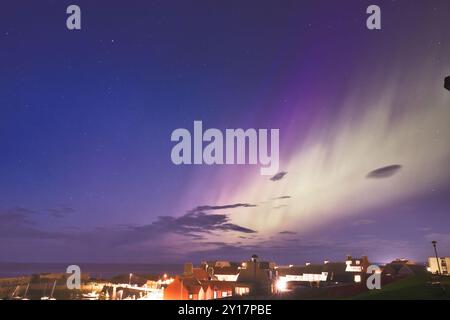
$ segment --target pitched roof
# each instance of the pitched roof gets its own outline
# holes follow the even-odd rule
[[[401,263],[389,263],[385,265],[383,269],[383,273],[385,274],[393,272],[395,274],[396,274],[400,271],[399,270],[405,265]]]
[[[293,266],[291,267],[283,267],[277,268],[277,270],[278,276],[295,275],[302,275],[304,272],[305,266]]]
[[[304,274],[321,274],[323,271],[324,265],[315,264],[311,264],[306,266],[305,265]]]
[[[296,266],[277,268],[278,276],[296,275],[311,274],[322,274],[322,272],[328,272],[328,280],[333,281],[348,281],[352,278],[352,274],[346,272],[346,264],[343,262],[330,262],[325,264],[314,264],[306,266]]]
[[[231,266],[227,267],[214,267],[214,274],[217,275],[237,275],[239,272],[239,268],[236,266]]]
[[[331,262],[324,265],[324,272],[328,272],[327,279],[328,281],[339,282],[351,282],[353,278],[353,274],[350,272],[346,272],[346,268],[347,266],[345,263],[341,262]]]
[[[358,266],[367,263],[369,263],[368,257],[367,256],[363,256],[359,258],[349,257],[351,256],[347,257],[346,261],[351,261],[351,265],[354,266],[354,265]],[[359,261],[359,263],[356,262]]]
[[[346,264],[342,262],[330,262],[323,265],[323,271],[331,273],[332,272],[336,274],[337,273],[345,273],[346,271]]]
[[[202,288],[202,284],[201,283],[198,279],[194,278],[184,278],[179,280],[183,283],[183,285],[190,294],[198,294]]]
[[[201,268],[193,268],[193,270],[192,277],[196,278],[200,280],[209,279],[209,275],[205,269]]]
[[[257,264],[256,269],[252,263],[249,263],[247,268],[245,269],[241,269],[238,276],[237,281],[238,282],[244,282],[251,283],[255,281],[260,283],[264,282],[268,282],[270,281],[270,277],[269,270],[265,269],[260,269]]]

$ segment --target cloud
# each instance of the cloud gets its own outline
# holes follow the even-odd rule
[[[271,181],[278,181],[282,179],[283,179],[283,178],[287,173],[288,172],[281,171],[270,178]]]
[[[190,210],[185,214],[179,217],[169,216],[160,216],[153,222],[147,225],[135,226],[130,226],[124,233],[115,235],[115,242],[125,244],[141,242],[162,237],[169,234],[175,234],[180,236],[187,237],[192,240],[204,240],[206,235],[220,235],[219,232],[234,232],[244,234],[255,234],[257,231],[231,222],[230,217],[226,214],[220,214],[208,212],[218,210],[245,207],[254,207],[254,205],[243,203],[237,203],[237,204],[214,206],[207,205],[203,206],[198,206]]]
[[[185,235],[189,235],[205,233],[208,234],[214,231],[233,231],[245,233],[256,233],[256,231],[231,223],[229,217],[225,214],[212,214],[204,212],[191,211],[184,215],[179,217],[165,216],[161,216],[154,222],[148,225],[133,228],[133,230],[140,231],[156,231],[158,234],[171,232]]]
[[[286,234],[291,235],[298,234],[296,232],[288,231],[282,231],[277,234],[281,234],[286,235]]]
[[[383,178],[387,178],[392,176],[396,174],[402,167],[401,165],[391,165],[379,168],[369,172],[366,177],[369,178],[377,178],[375,179]]]
[[[258,232],[254,230],[232,222],[228,214],[224,213],[214,213],[215,210],[220,210],[255,206],[247,203],[236,203],[236,204],[216,206],[199,206],[178,217],[170,216],[160,216],[150,224],[138,225],[127,224],[95,227],[88,230],[68,230],[63,228],[64,232],[48,230],[38,224],[33,218],[34,211],[18,207],[0,212],[0,242],[18,245],[35,246],[41,241],[45,241],[45,247],[50,248],[63,246],[74,251],[87,247],[91,250],[114,252],[124,252],[124,247],[131,252],[142,250],[144,252],[157,252],[162,255],[162,247],[167,245],[172,248],[163,254],[169,256],[175,256],[187,250],[192,250],[194,244],[209,240],[205,235],[220,237],[225,233],[250,236]],[[74,211],[72,208],[65,207],[46,210],[50,215],[57,217],[62,217]],[[187,249],[183,244],[189,242],[191,247]],[[32,243],[25,239],[33,239]],[[50,239],[55,241],[49,244]]]
[[[232,209],[242,207],[246,208],[251,207],[256,207],[257,205],[246,203],[237,203],[235,204],[224,205],[214,206],[208,205],[198,206],[193,209],[189,211],[190,213],[206,211],[215,210]]]
[[[0,212],[0,239],[9,239],[7,240],[16,239],[63,239],[67,237],[63,234],[58,232],[47,231],[38,227],[36,222],[31,218],[37,211],[19,207],[14,207]]]

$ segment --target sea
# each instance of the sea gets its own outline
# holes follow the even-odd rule
[[[183,273],[183,264],[129,264],[107,263],[78,263],[82,273],[86,273],[95,278],[108,279],[118,275],[129,274],[129,273],[151,275],[161,275],[165,273],[171,275]],[[0,262],[0,278],[24,276],[35,274],[52,273],[65,273],[70,263],[22,263]]]

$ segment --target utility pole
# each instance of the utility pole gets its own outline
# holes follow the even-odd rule
[[[440,276],[441,274],[440,263],[438,255],[436,246],[437,242],[438,241],[432,241],[432,244],[434,248],[436,260],[438,268],[438,272]]]

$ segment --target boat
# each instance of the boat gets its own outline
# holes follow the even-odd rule
[[[82,294],[82,299],[85,300],[98,300],[99,298],[99,294],[94,291],[92,291],[92,292],[84,294]]]
[[[16,300],[20,300],[23,298],[18,295],[18,294],[20,290],[20,285],[17,285],[13,292],[11,296],[11,299]]]
[[[82,295],[82,300],[98,300],[99,298],[99,293],[96,293],[94,289],[94,285],[92,285],[91,290],[91,292],[83,294]]]
[[[45,296],[45,289],[44,292],[44,296],[40,298],[42,299],[40,300],[56,300],[53,296],[56,284],[56,280],[55,279],[53,286],[50,296]]]
[[[43,295],[40,299],[41,300],[48,300],[49,298],[50,297],[46,296],[46,292],[48,284],[46,283],[44,288]]]
[[[26,297],[29,289],[30,283],[28,283],[25,291],[24,294],[23,298],[20,300],[30,300],[30,299]]]

